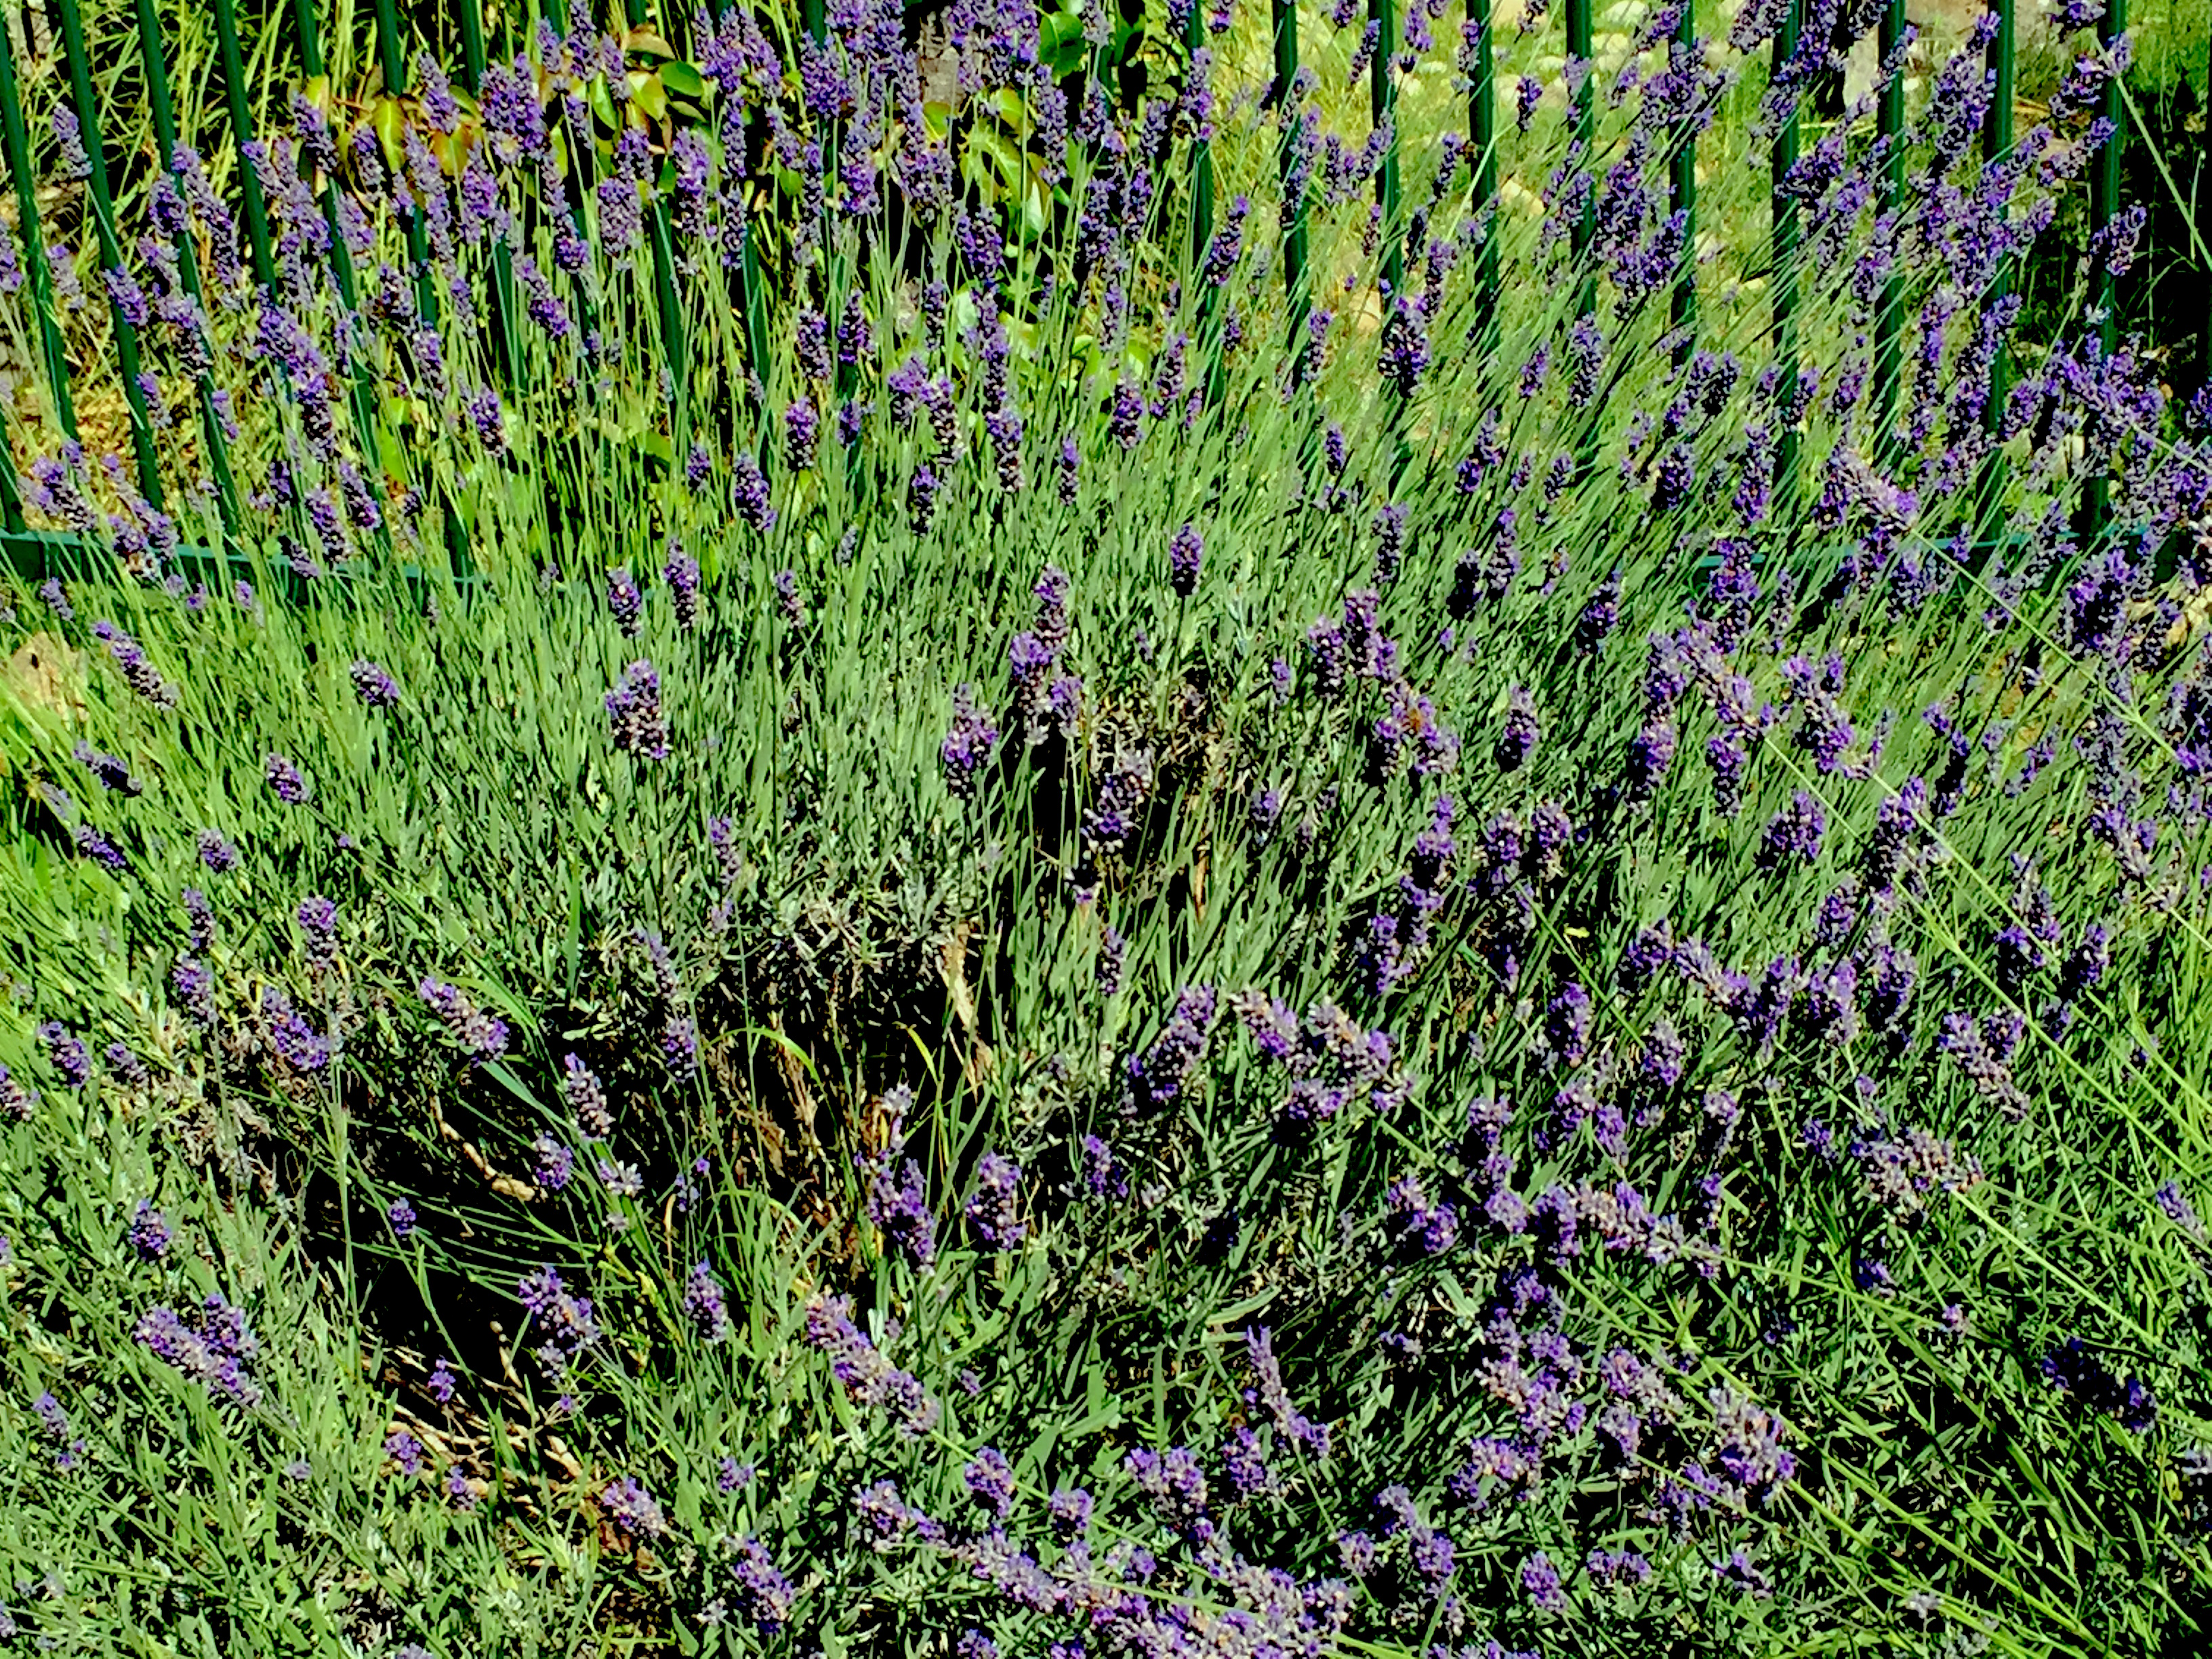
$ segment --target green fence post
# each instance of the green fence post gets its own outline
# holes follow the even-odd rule
[[[463,49],[464,84],[472,96],[479,94],[488,62],[482,16],[477,0],[456,0]]]
[[[1672,296],[1670,325],[1677,338],[1673,358],[1678,368],[1687,362],[1694,347],[1696,300],[1695,284],[1696,250],[1696,130],[1693,123],[1679,138],[1670,167],[1670,198],[1673,210],[1684,215],[1682,253]],[[1674,41],[1685,57],[1695,49],[1694,0],[1679,0],[1680,10]]]
[[[495,324],[511,386],[520,387],[524,382],[522,345],[517,320],[520,314],[513,273],[511,251],[505,239],[494,237],[492,246],[494,273],[492,301]],[[488,63],[479,0],[456,0],[461,27],[463,46],[464,85],[471,96],[480,98]],[[312,0],[299,0],[302,7],[310,4]]]
[[[2013,0],[1991,0],[1998,26],[1986,49],[1986,62],[1994,83],[1982,133],[1984,167],[2009,159],[2014,147],[2014,32]],[[1984,542],[1992,548],[1999,531],[2008,473],[2002,454],[1994,447],[2000,436],[2010,386],[2010,355],[2001,337],[1991,359],[1987,399],[1983,411],[1984,429],[1992,446],[1985,455],[1978,486],[1983,513]],[[1994,307],[2010,292],[2010,269],[2001,262],[1984,299],[1985,307]]]
[[[765,389],[769,360],[763,287],[757,250],[757,240],[740,191],[736,205],[740,212],[746,212],[738,275],[737,308],[741,318],[745,339],[748,371],[763,386],[763,405],[759,414],[764,432],[766,421]],[[714,0],[717,20],[727,10],[731,0]],[[734,100],[739,95],[734,87],[720,88],[722,98]],[[769,446],[763,441],[759,447],[764,470],[769,456]]]
[[[1296,0],[1273,0],[1275,98],[1281,128],[1278,146],[1278,170],[1284,197],[1281,212],[1285,290],[1290,314],[1288,337],[1294,380],[1302,380],[1306,360],[1304,335],[1310,310],[1310,289],[1307,273],[1309,253],[1306,196],[1303,185],[1293,192],[1292,181],[1300,129],[1291,99],[1299,68]]]
[[[662,331],[664,353],[671,379],[674,419],[672,424],[672,465],[680,467],[688,440],[688,355],[684,324],[676,291],[672,235],[667,204],[655,189],[648,228],[653,262],[656,301]],[[821,0],[809,0],[812,30],[818,46],[826,39],[826,22]],[[646,0],[626,0],[625,15],[631,27],[641,27],[646,18]],[[825,167],[834,167],[834,149],[824,158]]]
[[[2127,118],[2125,102],[2118,77],[2106,81],[2102,95],[2100,114],[2112,124],[2112,132],[2096,159],[2090,175],[2092,235],[2107,229],[2119,212],[2122,153]],[[2118,345],[2118,282],[2109,269],[2109,249],[2092,264],[2092,303],[2099,312],[2098,331],[2102,354],[2109,359]],[[2101,473],[2091,481],[2087,502],[2087,530],[2091,538],[2103,534],[2110,524],[2110,479]],[[2107,51],[2126,27],[2126,0],[2109,0],[2098,26],[2099,40]],[[2212,124],[2208,125],[2208,144],[2212,144]]]
[[[1773,146],[1771,167],[1772,267],[1771,321],[1780,378],[1777,392],[1794,407],[1799,368],[1796,354],[1796,309],[1799,226],[1796,199],[1784,187],[1799,157],[1800,131],[1797,97],[1792,92],[1789,113]],[[1787,0],[1774,39],[1771,74],[1778,80],[1797,54],[1802,0]],[[1799,440],[1795,420],[1782,428],[1778,447],[1778,477],[1783,488],[1793,488]]]
[[[254,131],[235,17],[234,0],[215,0],[215,20],[234,147],[239,152],[241,196],[246,210],[248,237],[257,283],[273,294],[276,285],[265,202],[263,196],[257,171],[243,155],[244,147],[253,140]]]
[[[1496,208],[1498,160],[1493,43],[1490,0],[1466,0],[1466,20],[1475,36],[1475,61],[1469,93],[1468,131],[1473,165],[1470,215],[1485,224],[1484,240],[1479,253],[1476,286],[1483,329],[1493,337],[1498,323],[1499,265]]]
[[[156,137],[156,166],[165,173],[173,169],[178,138],[167,68],[154,0],[136,0],[137,34]],[[228,457],[228,444],[216,406],[211,374],[201,374],[197,386],[204,437],[223,531],[234,535],[238,526],[236,488]],[[196,252],[188,234],[177,240],[176,252],[179,281],[186,295],[204,311]]]
[[[1577,317],[1590,317],[1595,312],[1595,276],[1589,261],[1595,234],[1595,149],[1594,69],[1592,59],[1592,0],[1566,0],[1567,62],[1571,74],[1578,68],[1580,80],[1570,91],[1574,151],[1573,164],[1586,172],[1592,185],[1585,193],[1571,239],[1572,252],[1579,276]]]
[[[107,179],[102,129],[77,0],[58,0],[71,87],[83,149],[88,164],[87,182],[103,271],[127,276]],[[112,288],[109,299],[117,366],[123,381],[141,492],[150,503],[159,507],[164,500],[147,404],[139,383],[140,362],[137,330]]]
[[[1903,286],[1893,259],[1884,279],[1877,316],[1874,377],[1875,401],[1882,441],[1887,446],[1895,411],[1901,365]],[[1880,211],[1893,216],[1902,213],[1905,191],[1904,65],[1897,61],[1881,89],[1878,112],[1878,137],[1883,149]],[[1907,25],[1905,0],[1887,0],[1880,23],[1878,45],[1882,64],[1892,65],[1904,40]]]
[[[0,143],[4,143],[7,162],[15,184],[23,253],[57,421],[67,438],[76,439],[76,428],[64,347],[55,313],[50,269],[36,204],[35,185],[11,47],[5,28],[0,27]],[[6,462],[12,476],[12,456]]]
[[[1370,70],[1370,112],[1372,123],[1378,127],[1388,120],[1393,126],[1376,180],[1377,201],[1381,207],[1385,240],[1382,274],[1389,289],[1390,304],[1397,301],[1402,281],[1402,250],[1399,242],[1397,220],[1400,199],[1399,140],[1394,126],[1396,91],[1395,62],[1398,44],[1395,0],[1370,0],[1370,16],[1378,33]]]
[[[375,33],[384,96],[396,100],[404,94],[406,73],[395,0],[375,0]],[[407,239],[410,258],[416,276],[418,312],[424,325],[434,326],[440,313],[434,284],[429,270],[429,252],[422,210],[418,207],[408,216]],[[232,0],[219,0],[227,6]]]
[[[1990,441],[1974,489],[1983,521],[1975,532],[1975,562],[1984,562],[1995,550],[2004,525],[2004,494],[2012,475],[1996,443],[2004,428],[2004,406],[2013,384],[2013,362],[2001,337],[1989,362],[1989,397],[1982,404],[1982,429]],[[1986,47],[1986,66],[1992,82],[1987,114],[1982,119],[1982,165],[1986,168],[2010,158],[2013,152],[2013,0],[1988,0],[1998,24]],[[2011,268],[2001,263],[1981,298],[1984,313],[2011,292]]]
[[[1210,139],[1202,131],[1194,134],[1191,147],[1191,203],[1188,287],[1196,287],[1199,307],[1200,349],[1205,359],[1205,395],[1209,404],[1218,403],[1223,393],[1224,380],[1218,333],[1219,293],[1205,281],[1206,261],[1213,234],[1215,179]],[[1187,63],[1194,70],[1198,52],[1205,49],[1206,27],[1200,0],[1190,0],[1185,33]]]
[[[321,204],[331,240],[332,272],[343,301],[349,310],[357,307],[356,274],[342,231],[336,179],[326,179]],[[378,439],[377,401],[374,388],[367,363],[357,362],[354,372],[351,401],[364,459],[372,468],[381,469],[381,454]],[[305,76],[313,80],[325,74],[313,0],[295,0],[295,10],[301,37],[301,67]]]
[[[1191,275],[1194,281],[1202,266],[1212,235],[1214,182],[1210,142],[1201,132],[1194,136],[1191,149],[1192,196],[1189,253]],[[1186,62],[1194,62],[1196,53],[1204,48],[1205,27],[1199,0],[1191,0],[1185,33]]]

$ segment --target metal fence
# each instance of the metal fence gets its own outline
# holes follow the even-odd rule
[[[0,29],[0,136],[17,204],[33,328],[57,420],[66,436],[76,436],[76,407],[42,238],[21,92],[7,33]],[[90,168],[85,183],[103,274],[124,266],[80,0],[50,0],[58,19],[71,95]],[[1797,353],[1799,205],[1787,185],[1800,153],[1799,119],[1794,106],[1771,146],[1771,328],[1778,359],[1788,374]],[[1474,51],[1467,110],[1472,210],[1480,216],[1497,207],[1498,140],[1490,0],[1464,0]],[[1679,359],[1696,344],[1696,133],[1686,124],[1668,161],[1673,208],[1686,216],[1683,261],[1673,285],[1670,319]],[[1287,123],[1278,155],[1284,198],[1281,260],[1293,362],[1311,305],[1307,212]],[[139,333],[110,288],[113,345],[141,490],[158,507],[163,500],[149,411],[139,386]],[[686,343],[665,203],[656,203],[648,228],[656,295],[672,381],[679,445],[685,420]],[[0,467],[0,528],[18,571],[42,575],[61,563],[80,568],[97,552],[27,528],[12,455]],[[153,0],[135,0],[137,39],[160,160],[167,166],[179,143],[169,70]],[[1997,0],[1987,67],[1995,88],[1982,140],[1985,159],[2002,157],[2012,149],[2015,0]],[[214,0],[213,22],[225,91],[229,143],[241,149],[256,137],[234,0]],[[2107,80],[2103,113],[2115,129],[2090,175],[2090,224],[2097,235],[2118,216],[2126,107],[2118,80]],[[1893,274],[1875,316],[1872,392],[1886,427],[1898,397],[1904,297]],[[1370,111],[1378,126],[1394,117],[1401,13],[1398,0],[1368,0],[1373,43]],[[1889,75],[1878,100],[1878,138],[1887,146],[1881,205],[1895,209],[1905,196],[1902,72]],[[201,374],[196,397],[224,528],[236,527],[238,492],[210,377]],[[247,242],[257,280],[275,285],[268,209],[254,167],[241,159],[239,173]],[[1213,234],[1214,163],[1203,137],[1190,149],[1191,261],[1201,261]],[[738,301],[752,362],[766,362],[765,301],[757,250],[750,234],[742,254]],[[385,95],[404,93],[405,58],[396,0],[374,0],[374,46]],[[1283,99],[1299,70],[1297,0],[1272,0],[1275,99]],[[461,82],[473,94],[487,65],[483,12],[468,0],[453,8],[462,46]],[[507,372],[519,377],[514,280],[501,246],[490,297],[495,336],[506,343]],[[325,72],[314,0],[294,0],[302,81]],[[1585,167],[1595,144],[1594,76],[1585,72],[1571,88],[1571,123]],[[1578,301],[1586,314],[1596,307],[1595,276],[1587,256],[1594,231],[1595,197],[1587,194],[1572,241],[1583,272]],[[1589,64],[1595,0],[1565,0],[1565,27],[1569,59]],[[1771,46],[1777,75],[1796,57],[1806,0],[1785,0]],[[422,316],[434,321],[438,307],[419,215],[408,227]],[[1397,225],[1399,157],[1395,133],[1378,167],[1375,188],[1385,225]],[[338,228],[337,185],[325,185],[340,294],[354,305],[356,278]],[[1483,314],[1495,317],[1500,275],[1494,237],[1485,239],[1476,274]],[[2116,278],[2100,260],[2094,281],[2105,349],[2115,345]],[[1906,33],[1905,0],[1886,0],[1877,34],[1883,62],[1892,62]],[[362,378],[350,390],[352,414],[368,441],[374,422],[374,389]],[[1381,276],[1394,296],[1403,281],[1403,249],[1394,239],[1382,248]],[[823,0],[801,0],[801,23],[817,42],[827,40]],[[2109,0],[2098,29],[2106,45],[2125,27],[2125,0]],[[2007,370],[2001,356],[1984,413],[1992,426],[2002,417]],[[1681,0],[1674,40],[1686,49],[1695,40],[1696,0]],[[2092,534],[2105,528],[2110,501],[2100,481],[2087,506]],[[190,237],[179,239],[185,290],[200,295]],[[547,21],[566,31],[568,0],[542,0]],[[648,0],[623,0],[629,24],[645,21]],[[1193,3],[1186,46],[1197,47],[1204,24]],[[2002,475],[1983,480],[1987,500],[2001,495]],[[448,546],[459,570],[468,566],[465,544]],[[1784,434],[1785,471],[1796,434]]]

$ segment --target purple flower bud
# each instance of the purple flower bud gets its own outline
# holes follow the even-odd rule
[[[1202,537],[1194,526],[1186,522],[1173,534],[1169,547],[1169,562],[1172,590],[1179,596],[1187,599],[1194,593],[1199,580],[1204,549]]]
[[[167,1252],[173,1237],[161,1212],[153,1207],[149,1200],[142,1198],[137,1201],[126,1240],[141,1260],[149,1261],[161,1259]]]
[[[385,709],[396,708],[400,701],[400,690],[396,680],[382,667],[368,659],[357,659],[349,666],[349,675],[358,696],[366,708]]]
[[[617,684],[606,693],[604,699],[616,748],[644,759],[666,760],[672,750],[660,698],[660,684],[657,672],[650,662],[641,659],[629,665]]]

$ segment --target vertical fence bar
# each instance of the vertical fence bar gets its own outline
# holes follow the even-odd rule
[[[2127,116],[2120,79],[2112,77],[2105,82],[2100,113],[2113,125],[2112,133],[2095,160],[2090,174],[2092,245],[2098,247],[2119,211],[2122,154]],[[2099,312],[2098,331],[2102,352],[2108,359],[2116,349],[2118,338],[2118,280],[2110,270],[2108,247],[2094,260],[2092,267],[2092,303]],[[2102,535],[2109,526],[2111,506],[2109,478],[2102,473],[2090,481],[2085,508],[2086,529],[2090,538]],[[2126,0],[2109,0],[2098,26],[2100,41],[2108,52],[2114,40],[2126,29]],[[2212,85],[2208,85],[2208,98],[2212,100]],[[2212,135],[2212,121],[2208,121],[2208,135]]]
[[[350,310],[357,307],[356,276],[338,213],[337,184],[336,179],[325,179],[322,205],[330,238],[332,273],[343,303]],[[374,469],[381,469],[375,392],[367,362],[356,361],[351,400],[364,459]],[[305,76],[311,80],[323,76],[325,70],[313,0],[295,0],[295,15],[301,37],[301,67]]]
[[[2014,147],[2014,0],[1991,0],[1997,27],[1986,48],[1987,68],[1993,84],[1982,134],[1984,167],[2009,159]],[[1991,445],[1984,458],[1979,484],[1984,544],[1992,545],[2001,523],[2008,471],[1996,444],[2001,434],[2010,386],[2010,355],[2000,337],[1992,356],[1983,424]],[[1984,304],[1993,307],[2010,292],[2009,266],[2001,263],[1988,289]]]
[[[1303,379],[1305,362],[1304,337],[1310,308],[1310,289],[1307,271],[1309,252],[1306,195],[1303,184],[1295,184],[1300,124],[1292,100],[1299,65],[1296,0],[1273,0],[1275,100],[1281,127],[1278,145],[1278,170],[1283,192],[1282,236],[1285,290],[1290,314],[1288,337],[1294,381]]]
[[[1385,307],[1396,301],[1402,282],[1402,254],[1396,222],[1400,200],[1399,141],[1395,129],[1396,90],[1395,58],[1398,49],[1397,16],[1395,0],[1370,0],[1370,18],[1376,28],[1376,44],[1370,68],[1370,116],[1375,126],[1391,122],[1392,130],[1376,180],[1376,198],[1382,210],[1382,229],[1385,239],[1382,274],[1390,294]]]
[[[1779,374],[1778,391],[1794,414],[1780,432],[1777,453],[1778,479],[1782,489],[1794,489],[1799,438],[1795,411],[1798,373],[1796,315],[1799,228],[1797,204],[1785,185],[1798,160],[1800,142],[1799,97],[1792,90],[1789,112],[1774,142],[1771,164],[1772,268],[1771,319]],[[1787,0],[1773,41],[1771,78],[1778,81],[1797,55],[1802,0]]]
[[[1569,87],[1574,154],[1570,166],[1581,170],[1589,180],[1572,235],[1572,250],[1579,276],[1577,317],[1591,317],[1595,310],[1595,278],[1589,258],[1595,234],[1595,81],[1592,57],[1592,0],[1566,0],[1567,73],[1580,77]]]
[[[103,131],[77,0],[58,0],[72,93],[88,167],[87,183],[103,271],[127,276],[116,225],[106,164]],[[164,500],[147,402],[139,383],[140,362],[137,328],[128,317],[113,287],[109,288],[109,301],[117,367],[123,381],[141,493],[157,507]]]
[[[768,362],[767,333],[763,284],[757,242],[741,188],[734,201],[724,204],[725,212],[734,210],[745,215],[738,271],[737,309],[741,318],[745,339],[747,367],[751,376],[765,388]],[[714,0],[717,21],[726,13],[732,0]],[[726,100],[738,97],[736,88],[723,88],[720,94]],[[744,156],[739,156],[739,174],[744,173]],[[761,419],[766,420],[764,404]]]
[[[375,0],[375,30],[383,95],[396,100],[404,93],[406,75],[395,0]],[[424,325],[434,326],[439,313],[434,283],[429,271],[429,253],[422,212],[419,206],[408,215],[407,242],[416,283],[418,310]],[[219,0],[219,3],[228,5],[232,0]]]
[[[522,383],[522,341],[515,302],[515,258],[507,244],[507,237],[492,237],[491,241],[491,316],[500,340],[500,356],[507,364],[507,385],[518,388]],[[477,0],[457,0],[453,7],[460,15],[460,85],[469,88],[469,97],[484,96],[484,14],[477,7]]]
[[[488,60],[481,12],[476,0],[457,0],[456,8],[459,17],[462,42],[465,85],[472,96],[479,94]]]
[[[4,143],[7,162],[15,184],[23,253],[57,420],[66,437],[76,438],[76,428],[64,346],[55,313],[51,270],[36,204],[35,182],[11,45],[4,27],[0,27],[0,143]]]
[[[653,260],[656,301],[660,321],[664,353],[670,378],[673,419],[672,422],[672,467],[681,467],[684,449],[688,442],[689,387],[687,339],[677,294],[668,204],[655,190],[647,228]],[[817,46],[826,40],[826,19],[821,0],[809,0]],[[642,27],[646,18],[646,0],[627,0],[624,14],[632,27]],[[839,363],[840,396],[849,396],[848,366]],[[825,170],[835,167],[835,145],[823,158]]]
[[[167,64],[154,0],[136,0],[137,36],[156,137],[156,165],[165,174],[173,168],[178,137]],[[224,532],[234,534],[238,526],[236,487],[229,461],[228,440],[216,404],[211,375],[203,374],[197,385],[204,441]],[[177,238],[176,252],[179,283],[196,307],[204,309],[196,252],[190,235]]]
[[[1219,402],[1224,384],[1218,327],[1220,293],[1205,280],[1206,265],[1214,228],[1215,174],[1210,139],[1202,129],[1193,136],[1191,149],[1191,208],[1189,234],[1189,283],[1198,285],[1200,346],[1206,362],[1204,392],[1208,404]],[[1206,23],[1199,0],[1190,0],[1184,42],[1190,74],[1196,75],[1199,52],[1206,50]]]
[[[236,24],[234,0],[215,0],[214,13],[234,148],[238,152],[241,192],[256,281],[263,288],[274,293],[276,281],[271,250],[267,210],[256,170],[243,154],[244,147],[253,140],[254,131],[247,93],[246,79]]]
[[[1904,66],[1897,58],[1907,25],[1905,0],[1887,0],[1880,23],[1878,46],[1882,64],[1890,70],[1879,94],[1878,140],[1882,150],[1880,212],[1892,216],[1902,213],[1905,185]],[[1874,374],[1875,404],[1882,441],[1886,445],[1895,412],[1901,365],[1903,283],[1893,259],[1884,279],[1877,318]]]
[[[1189,259],[1192,279],[1195,282],[1203,265],[1212,232],[1214,178],[1210,142],[1202,131],[1194,135],[1191,148],[1191,204]],[[1197,53],[1205,48],[1205,21],[1199,0],[1191,0],[1185,31],[1187,61],[1194,75]]]
[[[1680,135],[1670,167],[1670,206],[1684,216],[1681,263],[1674,285],[1669,325],[1676,337],[1674,361],[1678,368],[1688,361],[1694,348],[1696,311],[1696,129],[1693,123]],[[1694,0],[1678,0],[1680,9],[1674,44],[1685,61],[1696,48]]]
[[[1474,170],[1470,199],[1470,215],[1485,224],[1485,237],[1480,251],[1476,285],[1484,330],[1494,337],[1498,324],[1499,265],[1496,210],[1498,159],[1492,0],[1466,0],[1466,22],[1474,36],[1475,60],[1469,93],[1468,131]]]

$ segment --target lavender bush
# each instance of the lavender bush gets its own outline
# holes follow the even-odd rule
[[[1413,139],[1473,40],[1426,5],[1407,17],[1399,216],[1368,210],[1389,136],[1327,131],[1313,85],[1250,80],[1265,22],[1220,10],[1146,91],[1099,77],[1085,15],[963,3],[927,57],[891,8],[840,5],[823,43],[743,8],[663,35],[544,30],[465,99],[425,55],[406,99],[366,107],[311,88],[246,166],[272,220],[272,280],[257,283],[233,175],[180,149],[130,234],[165,427],[163,497],[11,410],[24,496],[41,524],[100,538],[118,572],[15,591],[9,626],[62,667],[9,685],[0,1285],[8,1316],[9,1630],[76,1646],[450,1653],[629,1643],[664,1650],[1472,1654],[1645,1651],[2185,1650],[2206,1608],[2205,1064],[2208,411],[2172,410],[2141,342],[2106,355],[2073,296],[2050,338],[1996,294],[2095,152],[2094,51],[2012,155],[1981,163],[1982,39],[1915,83],[1905,198],[1884,204],[1866,104],[1816,137],[1788,179],[1807,237],[1795,344],[1769,340],[1770,270],[1716,253],[1695,337],[1669,336],[1665,296],[1686,252],[1664,179],[1686,132],[1755,146],[1831,65],[1835,17],[1769,74],[1770,8],[1691,49],[1654,13],[1598,67],[1545,59],[1543,14],[1495,43],[1522,116],[1503,158],[1531,210],[1468,216],[1467,145]],[[1283,298],[1278,143],[1314,212],[1310,317]],[[1874,320],[1893,282],[1908,323],[1893,405],[1874,386]],[[1595,76],[1602,154],[1571,143],[1555,87]],[[1187,179],[1201,140],[1224,185],[1211,235],[1192,235]],[[231,423],[234,501],[204,446]]]

